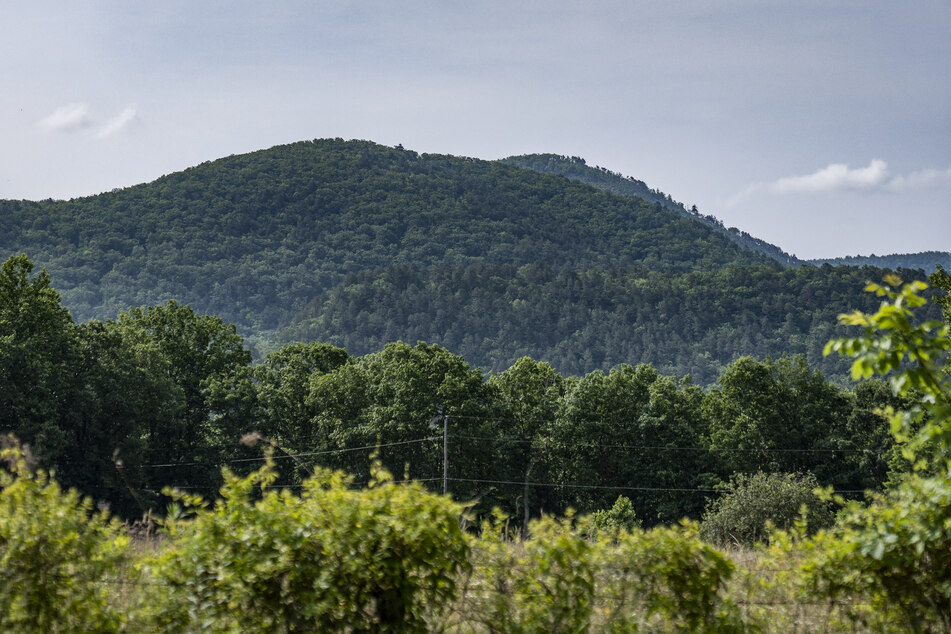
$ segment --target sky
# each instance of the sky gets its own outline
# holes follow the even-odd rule
[[[538,151],[574,156],[633,178],[803,258],[951,250],[951,4],[945,0],[773,0],[399,1],[164,1],[152,3],[32,0],[0,3],[0,199],[72,198],[145,182],[205,161],[300,140],[331,137],[364,139],[417,151],[492,159]]]

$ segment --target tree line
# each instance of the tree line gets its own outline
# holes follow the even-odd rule
[[[499,373],[523,356],[546,360],[561,373],[579,375],[598,369],[606,371],[623,363],[650,363],[664,374],[690,377],[701,386],[713,384],[731,362],[745,354],[759,358],[802,355],[829,379],[848,381],[848,363],[821,353],[826,341],[847,331],[836,323],[836,314],[856,309],[873,310],[877,300],[861,290],[868,281],[882,278],[886,270],[867,268],[741,266],[679,274],[640,268],[580,271],[557,269],[538,263],[523,266],[445,265],[430,268],[399,264],[348,276],[343,283],[311,302],[274,338],[279,341],[322,340],[345,348],[353,355],[367,354],[394,340],[435,342],[465,357],[471,363]],[[923,275],[920,271],[902,271],[910,279]],[[927,316],[937,316],[937,309],[929,304]]]
[[[854,492],[878,488],[904,464],[879,410],[904,404],[883,382],[868,381],[846,388],[829,381],[801,357],[735,359],[709,389],[662,373],[648,363],[565,377],[547,363],[524,357],[502,371],[487,374],[438,344],[394,342],[359,357],[329,343],[290,343],[255,365],[234,326],[174,301],[120,312],[115,319],[75,323],[43,270],[37,274],[26,255],[3,262],[0,279],[0,430],[14,433],[57,478],[129,516],[165,504],[160,491],[168,485],[212,493],[220,484],[220,466],[229,465],[239,473],[253,468],[261,455],[237,441],[253,431],[274,445],[284,463],[282,486],[296,487],[316,464],[343,469],[359,480],[369,476],[372,452],[395,474],[423,480],[436,491],[442,486],[445,449],[449,492],[459,499],[476,500],[482,512],[497,506],[518,517],[609,508],[621,492],[631,499],[638,517],[652,525],[700,515],[716,488],[736,473],[781,472],[813,473],[819,483]]]
[[[340,471],[311,466],[297,493],[278,483],[278,444],[271,439],[259,467],[242,476],[225,467],[217,500],[180,489],[165,489],[172,501],[158,540],[150,541],[150,522],[137,534],[39,469],[30,450],[7,436],[0,436],[0,571],[7,582],[0,596],[0,626],[9,631],[438,631],[453,628],[476,632],[690,631],[694,632],[847,631],[946,632],[951,626],[951,547],[948,511],[951,506],[951,387],[948,373],[951,336],[947,296],[941,299],[946,322],[918,320],[924,284],[891,277],[867,288],[885,299],[875,313],[852,312],[839,319],[864,331],[857,336],[829,341],[825,351],[852,357],[855,377],[884,376],[901,408],[882,411],[907,463],[883,492],[870,492],[867,499],[847,501],[831,489],[816,491],[814,474],[739,474],[730,480],[730,494],[708,510],[701,525],[685,520],[674,526],[640,527],[629,499],[619,498],[611,509],[587,515],[541,516],[515,532],[502,510],[478,519],[472,506],[426,491],[421,482],[400,483],[374,460],[366,485]],[[798,521],[763,527],[764,500],[804,504]],[[739,549],[734,539],[745,534],[760,542]],[[940,269],[933,283],[951,289],[951,279]],[[247,447],[268,440],[255,432],[242,439]]]

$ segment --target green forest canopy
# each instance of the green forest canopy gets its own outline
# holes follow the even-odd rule
[[[621,490],[632,500],[637,516],[649,524],[699,516],[716,485],[736,473],[809,471],[822,483],[853,494],[883,485],[891,470],[904,465],[878,409],[902,404],[882,382],[867,382],[850,390],[833,384],[801,357],[759,360],[745,356],[728,365],[710,390],[659,372],[649,364],[622,365],[608,373],[597,370],[581,376],[563,376],[546,363],[525,357],[488,376],[445,348],[428,344],[389,343],[367,354],[354,355],[327,343],[289,343],[256,366],[233,325],[175,302],[121,312],[116,319],[75,324],[44,272],[35,273],[28,258],[10,257],[0,268],[0,427],[30,444],[36,457],[64,483],[110,503],[125,515],[156,508],[164,485],[206,492],[217,491],[222,464],[243,471],[260,462],[260,453],[236,442],[241,436],[255,431],[298,460],[285,462],[283,485],[295,486],[314,463],[344,469],[359,479],[368,477],[373,447],[389,469],[439,488],[444,474],[442,425],[448,427],[448,489],[459,498],[479,500],[480,513],[497,506],[514,513],[562,512],[570,507],[583,512],[609,508]]]
[[[833,379],[844,376],[844,363],[820,358],[821,344],[833,332],[836,313],[873,307],[858,289],[864,282],[881,278],[881,269],[809,267],[773,246],[727,228],[639,182],[564,156],[531,155],[494,162],[414,152],[365,142],[327,139],[296,143],[210,162],[137,186],[71,201],[0,201],[0,254],[26,253],[53,276],[65,303],[78,321],[110,319],[131,306],[150,306],[173,300],[236,325],[258,359],[287,341],[326,339],[359,356],[397,339],[438,343],[464,355],[471,364],[499,372],[524,355],[550,362],[562,373],[576,374],[646,361],[673,375],[690,374],[698,383],[709,384],[737,357],[803,353]]]
[[[558,269],[615,268],[639,263],[650,269],[689,271],[764,260],[740,249],[702,225],[636,198],[613,196],[576,183],[497,162],[416,153],[359,141],[317,140],[217,160],[141,185],[72,201],[0,201],[0,251],[27,254],[57,278],[65,301],[79,319],[111,317],[131,305],[147,305],[173,298],[238,324],[242,329],[267,330],[286,324],[293,314],[320,293],[330,290],[348,274],[393,264],[544,264]]]
[[[848,363],[840,358],[821,356],[826,340],[845,331],[835,323],[837,314],[855,309],[874,310],[877,300],[862,290],[867,281],[882,278],[883,269],[818,267],[782,268],[777,265],[730,266],[715,270],[684,273],[659,272],[641,268],[572,271],[536,264],[523,266],[445,265],[429,268],[401,264],[348,276],[342,284],[308,304],[276,338],[280,341],[327,341],[358,355],[371,352],[391,341],[426,341],[443,345],[488,370],[501,371],[523,356],[545,360],[565,374],[583,374],[594,369],[608,370],[623,363],[650,363],[665,373],[677,376],[689,375],[702,386],[713,382],[732,361],[746,354],[758,357],[804,354],[810,364],[832,377],[847,381]],[[937,316],[937,308],[931,305],[929,315]],[[907,271],[909,278],[922,273]]]

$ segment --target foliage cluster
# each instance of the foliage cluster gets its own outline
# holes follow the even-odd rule
[[[553,267],[610,269],[639,262],[652,269],[690,270],[761,261],[700,224],[640,199],[609,195],[587,186],[502,163],[418,153],[362,141],[326,139],[291,144],[202,164],[142,185],[70,201],[0,201],[0,253],[28,252],[57,279],[67,305],[80,320],[109,318],[131,305],[152,305],[175,299],[258,332],[285,325],[298,309],[342,280],[344,275],[399,262],[422,265],[481,263],[523,265],[538,261]]]
[[[637,517],[630,499],[622,495],[618,497],[613,506],[609,509],[598,510],[591,514],[591,530],[597,534],[609,534],[623,530],[631,530],[640,526],[640,521]]]
[[[497,505],[523,524],[543,511],[561,514],[570,507],[586,513],[611,507],[621,489],[645,525],[700,517],[715,484],[735,473],[813,473],[821,484],[852,491],[881,487],[898,452],[878,409],[903,405],[883,384],[870,383],[851,392],[830,383],[801,358],[758,361],[745,356],[728,366],[713,389],[704,391],[687,380],[672,379],[646,364],[565,378],[548,364],[524,358],[488,378],[460,357],[436,345],[392,343],[377,352],[355,357],[330,344],[289,344],[254,367],[234,327],[176,302],[121,312],[115,320],[74,325],[44,273],[31,276],[32,263],[20,255],[4,264],[2,279],[0,374],[10,379],[2,383],[2,428],[30,443],[44,467],[55,470],[62,482],[108,503],[125,518],[162,506],[159,491],[169,485],[200,491],[215,491],[220,483],[219,467],[226,463],[247,474],[256,454],[234,441],[245,433],[256,430],[291,454],[305,456],[282,476],[281,484],[299,485],[313,463],[344,470],[364,481],[370,474],[369,452],[376,445],[386,468],[440,487],[444,468],[442,428],[447,430],[446,486],[459,499],[477,499],[480,514]],[[27,311],[32,319],[14,318]]]
[[[523,356],[546,360],[564,374],[582,374],[598,369],[606,370],[631,361],[650,363],[666,375],[690,376],[701,385],[711,384],[735,358],[747,355],[758,357],[804,354],[810,364],[830,377],[847,381],[849,364],[835,357],[822,357],[823,346],[832,337],[846,335],[846,328],[835,326],[836,314],[853,310],[875,310],[875,300],[860,290],[869,279],[880,279],[884,272],[878,269],[757,266],[728,267],[685,274],[639,268],[573,271],[540,264],[522,265],[445,265],[428,268],[396,263],[385,268],[354,274],[306,306],[275,338],[281,341],[326,341],[357,355],[367,354],[394,340],[435,342],[465,357],[471,363],[499,373]]]
[[[894,390],[914,397],[913,405],[907,409],[889,412],[893,434],[906,441],[903,452],[914,467],[894,486],[876,498],[867,506],[849,503],[833,530],[821,535],[806,564],[806,579],[830,598],[846,592],[867,594],[879,605],[898,611],[914,631],[951,631],[951,437],[951,363],[951,323],[944,321],[916,321],[915,309],[926,303],[920,293],[926,286],[919,281],[903,285],[898,277],[890,276],[883,285],[870,284],[868,289],[884,299],[879,310],[872,314],[854,313],[842,316],[843,322],[864,327],[865,335],[830,342],[827,349],[854,357],[853,372],[856,376],[887,375]],[[951,292],[947,279],[938,272],[932,280]]]
[[[486,523],[478,536],[462,530],[463,506],[413,483],[397,483],[380,468],[367,489],[354,489],[350,477],[323,469],[305,482],[299,495],[274,485],[277,475],[271,460],[244,478],[225,472],[221,498],[212,504],[197,495],[169,491],[177,501],[165,521],[165,535],[156,547],[133,552],[119,526],[72,491],[65,493],[42,473],[28,470],[24,453],[14,446],[2,451],[9,468],[0,472],[0,566],[5,582],[0,595],[4,631],[217,631],[221,632],[356,631],[424,632],[455,624],[478,632],[572,632],[608,629],[630,631],[642,626],[725,632],[739,621],[723,591],[733,569],[728,559],[698,539],[695,526],[613,531],[609,537],[592,541],[583,526],[591,520],[541,518],[530,525],[531,538],[517,542],[507,538],[502,519]]]
[[[377,469],[367,489],[353,490],[344,474],[321,470],[303,483],[301,495],[269,487],[278,476],[270,463],[243,479],[226,472],[222,498],[210,508],[202,498],[175,492],[190,517],[169,519],[167,544],[144,565],[146,577],[154,582],[155,594],[150,600],[150,622],[161,631],[370,631],[427,632],[426,614],[435,607],[456,597],[456,582],[468,565],[468,544],[458,521],[463,507],[444,497],[428,493],[417,483],[396,485],[388,474]]]
[[[369,489],[355,490],[343,474],[320,471],[298,496],[273,485],[276,475],[270,464],[243,478],[227,474],[223,498],[211,506],[197,496],[175,493],[182,507],[166,521],[166,535],[152,547],[133,551],[115,525],[43,476],[24,469],[22,454],[6,451],[5,458],[19,459],[0,488],[4,517],[19,516],[18,522],[4,522],[0,567],[6,580],[2,594],[4,631],[441,631],[449,629],[477,632],[690,631],[703,632],[811,631],[942,631],[945,568],[933,568],[947,552],[947,536],[934,534],[918,556],[915,530],[893,542],[873,521],[884,517],[888,528],[926,519],[936,526],[946,519],[947,487],[937,500],[911,488],[891,506],[866,508],[864,535],[849,524],[809,539],[802,533],[778,534],[768,550],[729,556],[699,538],[696,524],[615,531],[592,541],[587,518],[532,520],[529,538],[512,539],[501,516],[484,524],[480,533],[464,534],[459,521],[464,507],[415,484],[398,484],[382,473]],[[867,583],[879,578],[893,585],[879,602]],[[862,550],[874,528],[884,554]],[[861,545],[842,557],[844,538],[858,538]],[[39,521],[24,524],[26,510]],[[754,561],[736,564],[752,553]]]
[[[474,569],[465,588],[465,595],[454,605],[455,618],[481,632],[676,631],[716,632],[745,631],[738,612],[725,590],[734,568],[729,559],[698,538],[695,524],[650,529],[620,529],[594,540],[584,538],[592,518],[562,519],[543,517],[530,523],[531,538],[513,542],[505,535],[505,523],[499,518],[485,523],[473,547]]]
[[[124,557],[128,539],[104,512],[93,513],[91,499],[81,499],[76,490],[64,491],[42,471],[32,471],[27,455],[11,437],[2,437],[0,454],[0,520],[0,629],[6,632],[44,632],[115,631],[124,619],[111,600],[112,588],[101,582],[113,575]]]
[[[75,325],[44,271],[31,276],[33,265],[24,255],[7,259],[0,274],[0,432],[12,433],[30,445],[38,460],[64,483],[115,505],[115,510],[126,515],[152,508],[163,485],[187,477],[192,483],[215,484],[221,461],[243,456],[232,439],[240,436],[246,423],[243,405],[255,394],[250,375],[250,355],[234,328],[215,317],[196,314],[190,307],[170,301],[165,305],[126,311],[113,320]],[[143,468],[143,463],[165,464],[160,473]]]
[[[738,474],[722,487],[722,497],[712,500],[704,514],[701,526],[701,534],[706,540],[723,545],[735,544],[750,546],[767,540],[774,527],[783,530],[792,529],[801,518],[803,509],[808,509],[808,525],[812,530],[830,527],[834,519],[830,502],[821,500],[815,493],[819,486],[814,474],[758,473],[752,474]]]

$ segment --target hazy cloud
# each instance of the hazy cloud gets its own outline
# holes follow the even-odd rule
[[[61,131],[70,132],[89,127],[94,123],[89,114],[89,108],[87,104],[75,102],[67,104],[57,109],[52,113],[38,122],[38,126],[43,129],[49,131]]]
[[[845,164],[832,164],[811,174],[806,175],[785,177],[768,183],[753,183],[735,195],[726,202],[724,206],[731,207],[755,194],[769,193],[782,195],[800,193],[821,193],[851,191],[871,191],[904,192],[951,184],[951,168],[943,170],[930,168],[903,175],[890,176],[887,163],[879,159],[873,159],[867,167],[853,169]]]
[[[898,176],[890,180],[887,186],[889,190],[896,191],[905,191],[922,189],[935,186],[951,184],[951,168],[943,170],[933,169],[926,169],[911,173],[906,176]]]
[[[874,159],[866,168],[851,169],[845,164],[831,164],[825,168],[808,175],[788,177],[777,180],[769,185],[770,189],[778,193],[809,192],[825,192],[849,190],[867,190],[879,188],[888,181],[888,167],[885,161]]]
[[[42,129],[51,132],[73,132],[86,129],[97,128],[94,134],[95,138],[102,139],[113,135],[124,129],[138,118],[136,106],[129,106],[115,116],[103,122],[92,116],[88,104],[77,102],[62,106],[36,124]]]
[[[129,106],[116,116],[106,122],[99,130],[96,136],[99,138],[104,138],[112,135],[122,130],[137,119],[137,110],[134,106]]]

